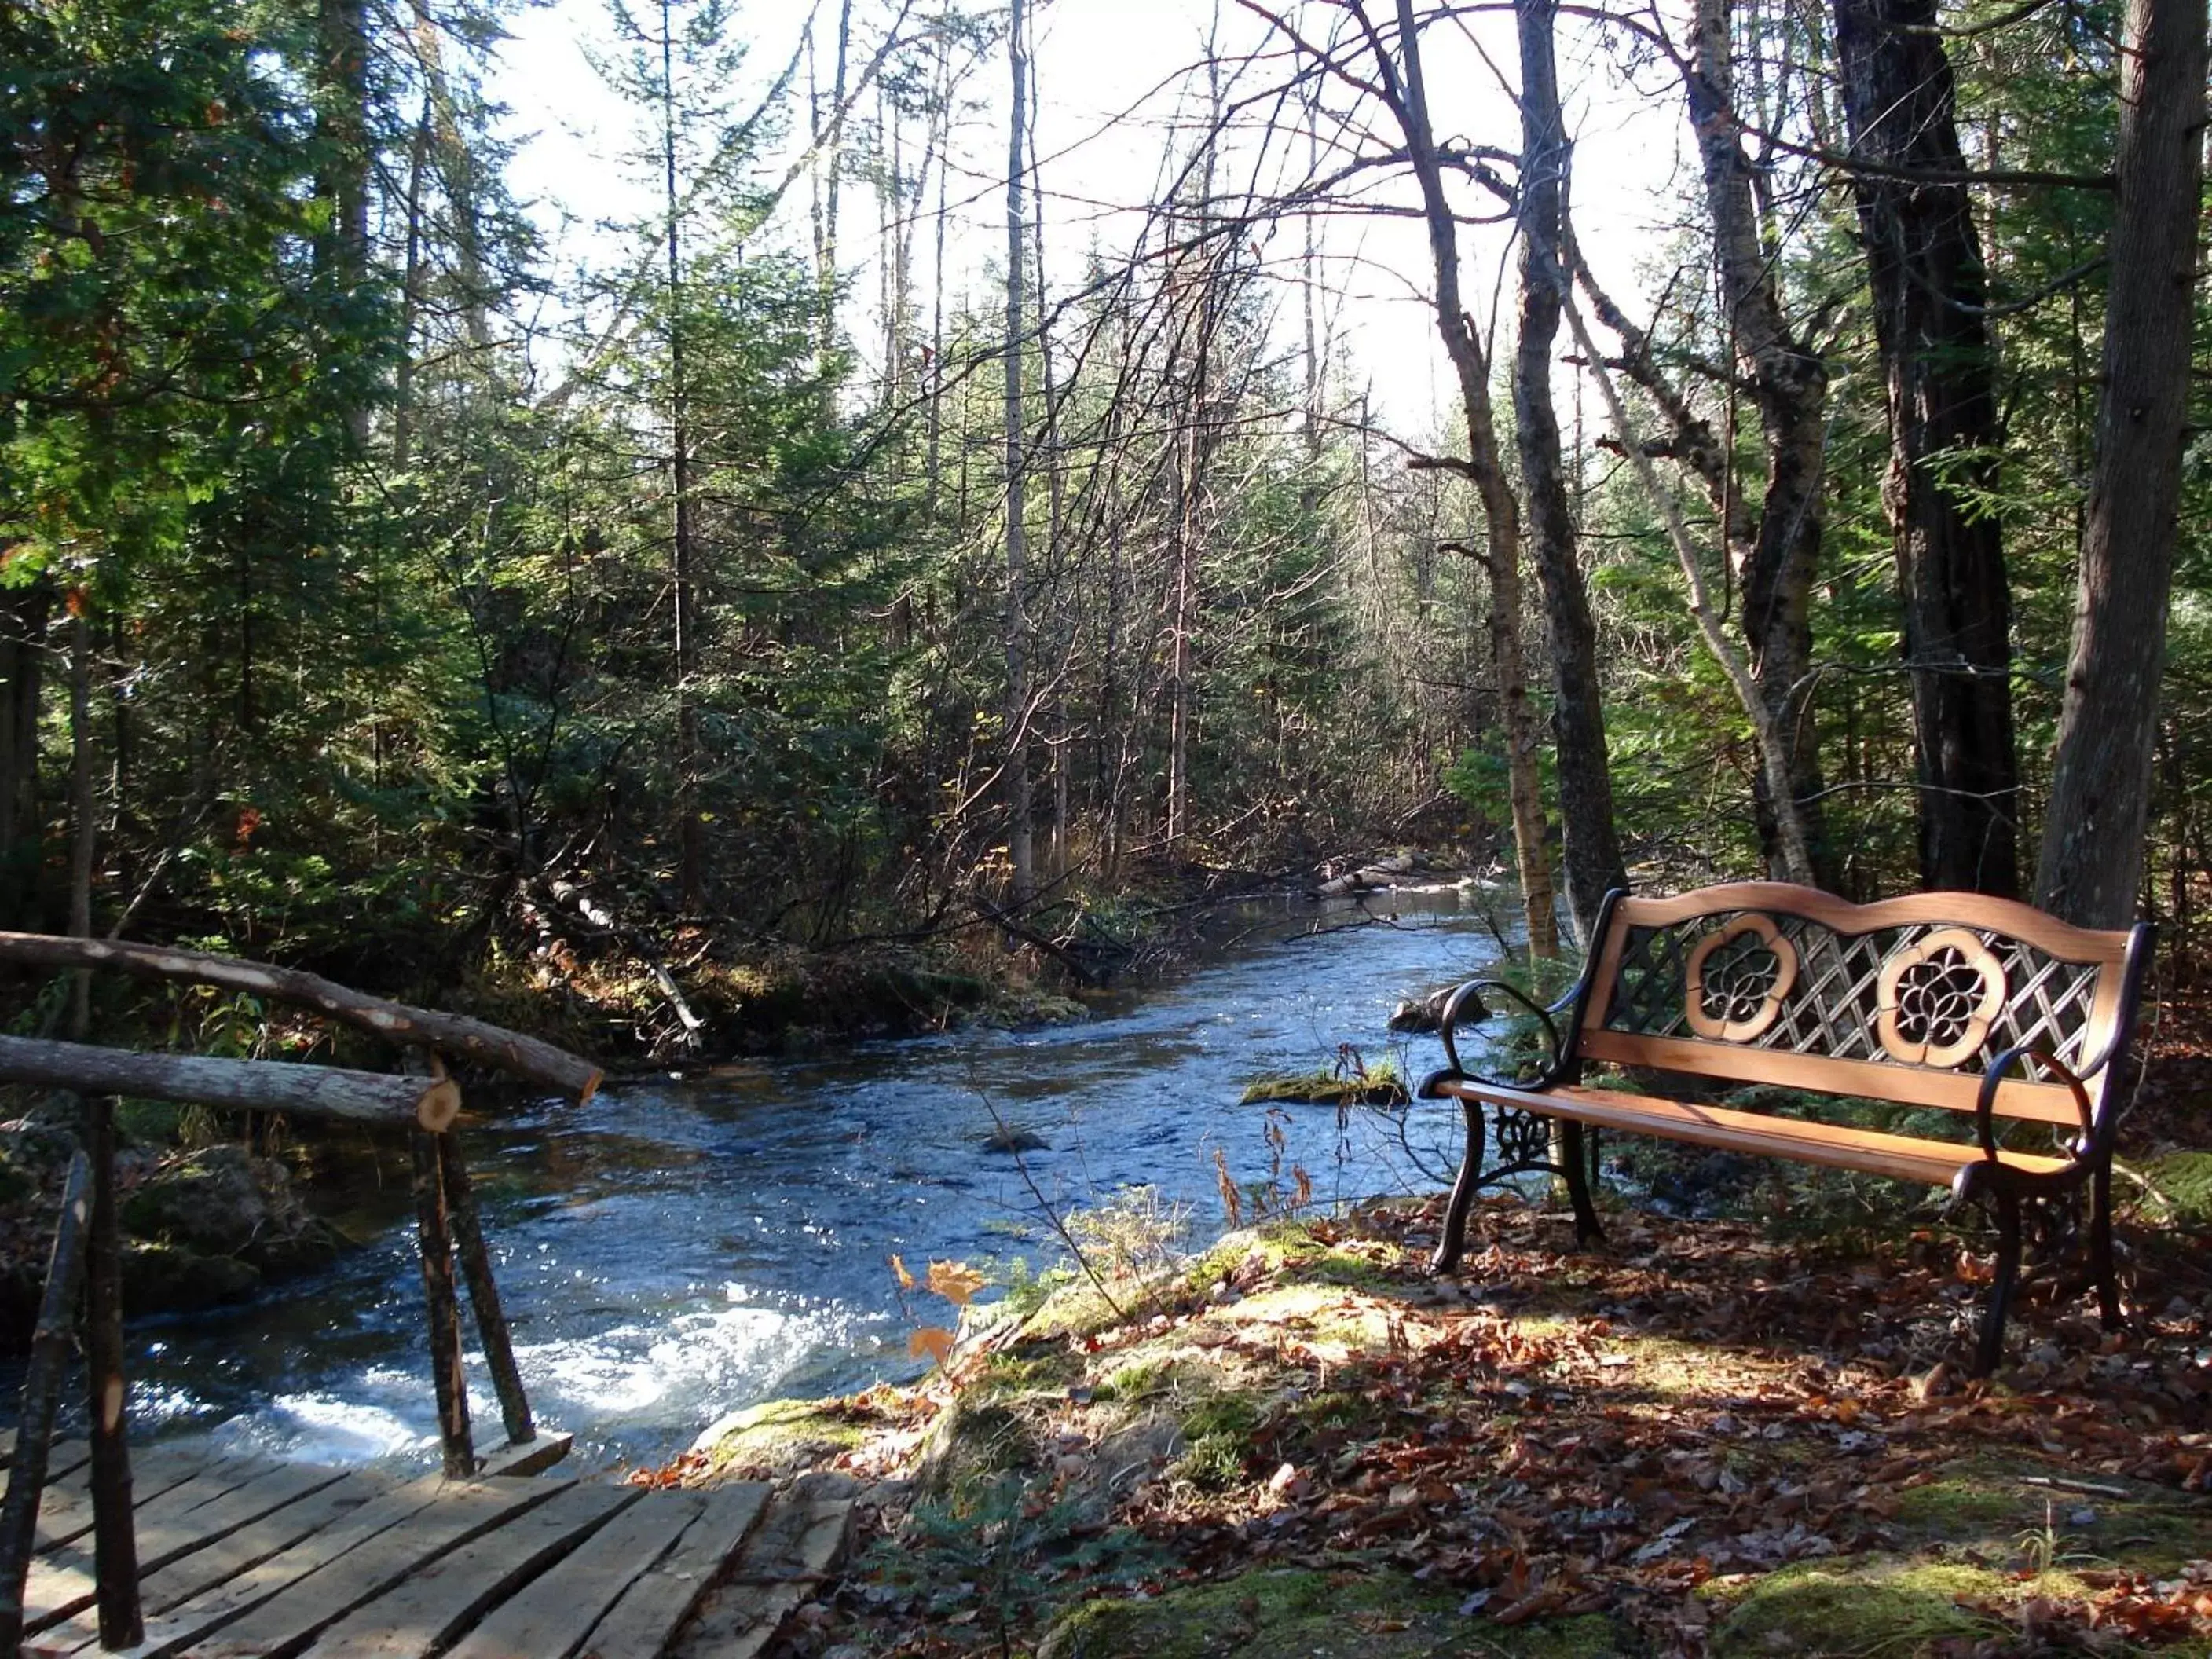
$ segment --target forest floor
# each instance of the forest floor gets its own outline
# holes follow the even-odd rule
[[[2212,1154],[2173,1150],[2212,1145],[2212,1058],[2201,1005],[2180,1000],[2160,1023],[2123,1158],[2135,1201],[2121,1228],[2130,1321],[2105,1333],[2088,1298],[2034,1282],[2013,1315],[2004,1367],[1985,1382],[1964,1374],[1990,1261],[1975,1217],[1939,1220],[1923,1206],[1844,1225],[1759,1194],[1759,1218],[1675,1219],[1612,1202],[1605,1243],[1577,1249],[1563,1209],[1504,1196],[1478,1207],[1457,1277],[1429,1276],[1442,1200],[1390,1202],[1234,1233],[1198,1260],[970,1310],[961,1345],[919,1386],[758,1408],[652,1480],[692,1482],[763,1476],[859,1487],[868,1534],[853,1569],[787,1627],[779,1659],[1034,1653],[1046,1659],[1627,1655],[1796,1655],[1988,1659],[2057,1652],[2212,1654]],[[951,1264],[916,1267],[909,1296],[927,1349],[927,1311],[976,1291]]]

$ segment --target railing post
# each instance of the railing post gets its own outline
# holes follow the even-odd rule
[[[443,1188],[453,1238],[468,1288],[488,1366],[501,1406],[503,1425],[509,1444],[520,1445],[534,1440],[537,1430],[514,1353],[509,1327],[499,1297],[469,1176],[455,1132],[436,1135]]]
[[[471,1431],[453,1267],[453,1255],[438,1136],[418,1129],[410,1134],[419,1247],[434,1389],[440,1425],[444,1473],[448,1479],[465,1479],[475,1474],[476,1462]],[[403,1069],[414,1075],[444,1075],[434,1054],[411,1045],[403,1051]]]
[[[72,1156],[64,1182],[59,1218],[24,1381],[16,1443],[4,1499],[0,1501],[0,1653],[14,1653],[20,1645],[25,1614],[24,1600],[59,1392],[74,1349],[73,1328],[82,1275],[90,1205],[90,1164],[81,1150]]]
[[[101,1645],[111,1650],[137,1646],[143,1638],[127,1434],[127,1386],[124,1370],[121,1291],[121,1253],[115,1177],[115,1100],[110,1096],[93,1096],[84,1099],[85,1143],[90,1158],[92,1182],[86,1284],[87,1366],[91,1423],[90,1442],[98,1622]]]
[[[416,1205],[434,1387],[440,1424],[444,1472],[448,1479],[465,1479],[474,1474],[476,1463],[470,1427],[451,1241],[436,1137],[418,1130],[410,1134],[414,1164],[413,1191]]]

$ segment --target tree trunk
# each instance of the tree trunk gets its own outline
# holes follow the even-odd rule
[[[416,365],[416,330],[424,295],[424,189],[434,116],[427,92],[410,145],[405,199],[405,252],[400,291],[399,358],[395,372],[391,434],[392,466],[396,472],[404,472],[410,465],[413,431],[414,380]]]
[[[38,920],[34,914],[44,885],[40,879],[43,843],[38,803],[40,713],[46,632],[54,596],[51,583],[43,580],[0,597],[0,917],[17,925]]]
[[[1549,957],[1559,951],[1554,896],[1544,842],[1543,809],[1535,757],[1536,742],[1520,631],[1520,514],[1500,458],[1488,386],[1487,363],[1462,297],[1455,220],[1446,192],[1428,110],[1413,0],[1395,0],[1400,48],[1405,66],[1401,84],[1386,47],[1372,41],[1385,87],[1404,131],[1421,192],[1435,275],[1438,331],[1457,376],[1468,434],[1470,469],[1483,509],[1487,533],[1485,562],[1490,580],[1488,629],[1507,749],[1510,805],[1532,955]]]
[[[1861,173],[1853,179],[1887,392],[1892,448],[1883,493],[1898,562],[1916,726],[1920,866],[1923,886],[2016,895],[2018,782],[2010,689],[2009,599],[1999,522],[1987,509],[1961,498],[1994,484],[1994,453],[2000,438],[1982,252],[1966,188]],[[1834,0],[1844,99],[1854,156],[1887,167],[1960,175],[1966,168],[1955,125],[1954,82],[1932,0]],[[1945,464],[1960,468],[1954,481],[1938,473]]]
[[[830,120],[823,138],[823,205],[817,252],[817,372],[820,380],[821,413],[825,425],[834,422],[836,410],[833,369],[836,337],[837,269],[842,132],[846,114],[853,0],[842,0],[839,11]]]
[[[1007,47],[1012,92],[1006,206],[1006,252],[1004,368],[1006,596],[1005,618],[1005,759],[1012,899],[1018,905],[1034,891],[1028,741],[1030,664],[1025,513],[1026,475],[1022,378],[1022,336],[1024,317],[1024,173],[1026,161],[1027,82],[1024,33],[1025,0],[1011,0]]]
[[[314,182],[315,194],[329,212],[328,226],[317,237],[313,252],[316,267],[348,290],[366,282],[368,265],[368,183],[372,149],[368,131],[368,19],[363,0],[317,0],[319,71],[314,95],[318,134],[324,142],[322,162]],[[345,412],[349,433],[356,447],[366,443],[369,410],[357,404]],[[326,347],[333,355],[358,349],[355,342],[333,337]]]
[[[1774,732],[1787,751],[1789,790],[1816,880],[1826,888],[1839,884],[1838,861],[1826,844],[1818,799],[1822,785],[1809,707],[1811,646],[1809,604],[1822,533],[1827,375],[1819,355],[1792,334],[1781,304],[1774,261],[1762,245],[1751,163],[1741,145],[1741,126],[1735,111],[1729,0],[1695,0],[1692,70],[1684,81],[1689,114],[1697,137],[1733,356],[1751,381],[1761,423],[1766,468],[1755,542],[1741,553],[1742,623],[1753,672]],[[1771,868],[1781,863],[1780,805],[1763,770],[1756,801],[1760,836]]]
[[[700,908],[704,896],[702,832],[698,791],[701,762],[696,678],[697,658],[695,586],[698,568],[694,520],[680,221],[672,58],[672,21],[669,0],[662,0],[660,39],[665,225],[665,287],[668,308],[670,462],[672,494],[672,651],[676,708],[675,748],[678,889],[686,909]]]
[[[1592,943],[1597,914],[1606,892],[1627,882],[1615,826],[1603,712],[1597,672],[1595,630],[1580,566],[1552,390],[1553,355],[1565,283],[1561,251],[1569,152],[1559,103],[1554,56],[1555,0],[1517,0],[1523,143],[1519,199],[1521,313],[1514,381],[1517,448],[1528,509],[1529,546],[1542,591],[1556,699],[1554,719],[1568,910],[1583,942]]]
[[[2134,919],[2141,881],[2187,416],[2206,100],[2206,0],[2128,0],[2123,40],[2117,179],[2098,430],[2069,665],[2034,891],[2038,903],[2079,926],[2116,928]]]

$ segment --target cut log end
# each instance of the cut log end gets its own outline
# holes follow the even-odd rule
[[[416,1121],[422,1130],[434,1134],[447,1132],[457,1120],[461,1104],[461,1094],[458,1084],[450,1079],[441,1079],[428,1082],[416,1105]]]

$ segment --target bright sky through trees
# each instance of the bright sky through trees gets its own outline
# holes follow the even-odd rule
[[[1170,137],[1187,150],[1202,118],[1209,31],[1218,27],[1218,55],[1231,59],[1252,52],[1267,32],[1261,20],[1234,5],[1202,0],[1057,0],[1036,18],[1040,184],[1054,290],[1064,295],[1094,244],[1110,259],[1133,245],[1160,189]],[[515,19],[492,93],[511,106],[510,133],[526,138],[510,175],[564,262],[623,258],[628,242],[595,234],[595,222],[637,216],[650,183],[622,160],[635,146],[627,112],[592,68],[612,43],[605,0],[557,0]],[[1577,218],[1591,264],[1616,293],[1635,292],[1638,264],[1663,244],[1659,228],[1672,220],[1683,123],[1672,87],[1624,88],[1616,70],[1562,24],[1562,73],[1577,148],[1573,190]],[[1425,234],[1414,218],[1365,217],[1337,221],[1324,231],[1336,337],[1353,386],[1370,387],[1377,413],[1409,434],[1436,430],[1451,401],[1449,369],[1435,342]],[[952,163],[954,232],[946,280],[952,292],[979,301],[997,281],[1006,109],[1000,71],[974,80]],[[1499,77],[1513,73],[1510,17],[1470,34],[1440,30],[1431,47],[1440,133],[1509,148],[1517,143],[1517,115]],[[740,106],[751,108],[797,53],[811,16],[825,57],[836,8],[793,0],[751,0],[738,11],[733,33],[748,44]],[[860,311],[875,291],[876,226],[868,213],[851,214],[841,237],[841,261]],[[1472,286],[1487,310],[1510,252],[1503,230],[1475,230],[1468,236]],[[1285,225],[1262,237],[1266,265],[1286,282],[1295,281],[1303,232]],[[796,249],[804,240],[808,194],[803,181],[785,198],[771,233]],[[1290,68],[1279,52],[1238,68],[1237,88],[1249,95],[1279,87]],[[804,143],[804,133],[787,131],[763,173],[774,178]],[[1302,158],[1285,150],[1258,176],[1280,185]],[[1382,200],[1410,205],[1407,184],[1395,179]],[[1251,125],[1267,120],[1273,100],[1255,106]],[[873,330],[852,330],[865,358]]]

